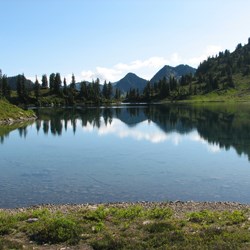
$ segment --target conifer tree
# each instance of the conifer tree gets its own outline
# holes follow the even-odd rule
[[[3,75],[2,78],[2,95],[7,98],[11,97],[10,96],[10,91],[11,93],[10,88],[8,83],[8,79],[6,75]]]
[[[3,95],[2,90],[2,71],[0,68],[0,99]]]
[[[105,99],[109,99],[107,98],[108,94],[108,88],[106,80],[105,79],[102,91],[102,94]]]
[[[109,82],[107,86],[107,99],[111,99],[113,92],[113,88],[111,82]]]
[[[71,89],[76,89],[76,83],[74,74],[72,74],[72,80],[70,86]]]
[[[34,86],[34,93],[37,100],[40,95],[40,85],[38,81],[37,76],[36,79]]]
[[[17,80],[17,93],[19,100],[23,101],[27,101],[26,100],[28,96],[27,88],[26,87],[25,82],[26,80],[24,74],[20,75],[18,75]]]
[[[42,88],[48,88],[48,82],[47,75],[45,74],[43,75],[42,76]]]
[[[54,90],[56,94],[60,94],[61,87],[62,83],[60,73],[56,73],[55,77],[54,86]]]
[[[63,85],[63,92],[66,96],[68,92],[66,79],[64,76]]]
[[[53,73],[51,73],[49,79],[49,83],[50,91],[53,92],[55,87],[55,74]]]

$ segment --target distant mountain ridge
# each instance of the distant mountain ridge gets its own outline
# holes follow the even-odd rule
[[[181,76],[188,74],[195,74],[196,70],[197,69],[190,67],[192,66],[182,64],[175,67],[173,67],[166,65],[155,74],[149,82],[153,84],[159,82],[159,80],[162,80],[165,76],[167,80],[168,79],[172,76],[178,79],[182,77]]]
[[[178,79],[180,79],[183,75],[190,74],[195,74],[196,70],[196,69],[188,65],[187,65],[182,64],[175,67],[173,67],[166,65],[155,74],[150,81],[151,84],[157,83],[157,82],[165,77],[168,79],[172,76]],[[127,92],[131,89],[138,89],[141,94],[143,91],[148,81],[140,77],[133,73],[128,73],[127,75],[120,80],[114,83],[113,82],[113,87],[119,89],[122,93],[126,93]]]

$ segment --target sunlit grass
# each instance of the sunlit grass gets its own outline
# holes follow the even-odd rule
[[[167,249],[171,248],[180,249],[238,249],[246,247],[250,242],[250,235],[248,230],[250,226],[249,215],[249,210],[236,210],[232,212],[226,211],[212,211],[206,210],[179,215],[175,214],[173,210],[167,207],[157,207],[148,208],[138,205],[130,205],[125,207],[103,206],[81,208],[76,211],[50,211],[47,209],[28,210],[24,212],[0,212],[0,249],[4,249],[10,246],[21,242],[24,246],[26,242],[32,241],[33,245],[50,244],[52,248],[54,244],[69,245],[87,245],[91,246],[95,249]],[[37,219],[32,222],[28,223],[28,218]]]

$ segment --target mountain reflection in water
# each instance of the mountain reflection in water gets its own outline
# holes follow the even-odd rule
[[[248,105],[219,105],[192,106],[182,105],[159,105],[75,108],[43,108],[35,110],[39,118],[33,123],[16,124],[0,127],[1,144],[0,171],[0,207],[18,207],[44,203],[83,203],[137,201],[143,200],[154,201],[179,200],[212,201],[236,201],[245,203],[250,202],[250,169],[249,164],[250,146],[250,111]]]
[[[154,143],[158,143],[170,140],[176,145],[184,139],[181,135],[188,135],[184,138],[191,140],[201,142],[202,144],[209,145],[208,149],[214,152],[218,152],[222,147],[227,150],[231,147],[235,149],[238,155],[246,154],[250,159],[250,107],[247,105],[227,105],[221,104],[219,105],[187,106],[188,105],[162,105],[140,106],[127,106],[92,108],[77,108],[73,109],[61,108],[54,109],[48,108],[43,108],[36,110],[39,119],[35,121],[36,130],[45,134],[51,134],[55,136],[61,136],[66,132],[68,128],[72,129],[74,133],[81,128],[86,132],[93,132],[95,129],[99,135],[112,134],[116,135],[120,138],[130,137],[136,140],[145,140]],[[28,136],[27,128],[30,124],[18,125],[10,126],[0,127],[0,132],[1,144],[4,140],[9,134],[11,130],[18,129],[20,137],[24,137]],[[150,125],[145,130],[146,123],[154,123],[160,130],[151,129]]]

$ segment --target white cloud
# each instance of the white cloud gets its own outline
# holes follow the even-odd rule
[[[187,60],[186,61],[185,63],[190,65],[196,67],[202,62],[208,58],[210,56],[214,56],[220,52],[221,50],[222,52],[222,47],[217,45],[210,45],[208,46],[207,46],[203,54],[197,57],[194,57]]]
[[[127,64],[123,63],[119,63],[110,68],[97,66],[95,70],[81,71],[81,75],[84,80],[90,81],[93,79],[99,78],[102,82],[105,80],[113,82],[119,80],[127,74],[127,73],[137,71],[136,73],[143,70],[151,73],[148,75],[144,73],[141,77],[143,77],[147,79],[150,79],[154,73],[162,67],[167,64],[170,64],[170,61],[162,57],[152,57],[145,60],[136,60],[131,62]]]
[[[91,80],[96,78],[96,75],[94,71],[89,70],[87,71],[82,71],[81,74],[82,78],[83,76],[83,80],[86,80],[91,81]]]
[[[88,123],[84,128],[83,126],[83,131],[87,133],[97,133],[99,136],[114,135],[122,139],[125,138],[131,138],[138,141],[145,140],[143,141],[148,141],[155,144],[164,142],[168,141],[172,143],[173,145],[178,146],[185,141],[191,141],[199,143],[205,147],[207,151],[213,154],[221,152],[219,145],[215,144],[211,144],[209,143],[199,135],[197,131],[194,131],[188,134],[184,135],[180,135],[179,133],[175,132],[167,134],[161,130],[156,126],[148,126],[146,131],[144,126],[148,125],[148,121],[141,122],[135,127],[131,128],[126,125],[118,119],[114,118],[110,125],[109,122],[106,126],[102,117],[99,129],[94,128],[92,123]]]
[[[158,129],[154,129],[154,128],[146,132],[142,130],[142,126],[143,128],[147,122],[147,121],[141,123],[137,126],[133,128],[130,128],[124,124],[124,123],[117,119],[113,119],[111,124],[107,124],[106,126],[102,117],[101,121],[101,125],[99,129],[95,129],[93,128],[93,124],[89,123],[84,127],[83,126],[83,131],[88,133],[92,133],[96,131],[99,136],[104,136],[112,134],[122,139],[125,138],[132,138],[139,141],[143,140],[148,141],[152,143],[160,143],[165,141],[169,138],[168,137],[165,133]]]
[[[145,79],[150,80],[157,71],[165,65],[176,66],[180,64],[187,64],[191,66],[196,67],[209,56],[213,56],[223,49],[222,47],[217,45],[208,45],[200,56],[189,58],[185,58],[180,55],[176,52],[172,54],[167,58],[156,56],[143,60],[135,60],[128,63],[123,63],[121,62],[116,64],[109,68],[105,67],[97,66],[94,70],[82,71],[80,76],[85,80],[91,81],[93,79],[99,78],[102,82],[105,80],[113,82],[118,81],[128,73],[133,72]]]
[[[143,61],[141,60],[137,60],[133,61],[130,63],[129,64],[119,63],[114,66],[115,69],[126,71],[135,70],[143,68],[152,68],[156,69],[165,65],[166,64],[170,63],[169,62],[168,60],[162,57],[152,57]]]
[[[116,64],[111,67],[105,67],[97,66],[95,69],[82,71],[79,75],[75,74],[76,81],[79,82],[83,80],[91,81],[97,78],[99,78],[102,83],[105,80],[113,82],[118,81],[128,73],[133,72],[139,76],[145,79],[150,80],[156,72],[160,69],[165,65],[176,66],[180,64],[187,64],[191,66],[196,67],[209,56],[212,56],[218,54],[218,52],[222,50],[222,47],[218,45],[208,45],[204,50],[202,54],[198,56],[190,58],[186,58],[182,57],[179,53],[175,52],[167,58],[162,57],[158,56],[154,56],[144,60],[135,60],[128,63],[123,63],[121,62]],[[68,85],[71,81],[72,73],[62,76],[62,81],[65,76]],[[35,82],[35,76],[31,77],[26,77]],[[38,78],[41,83],[41,75]]]

